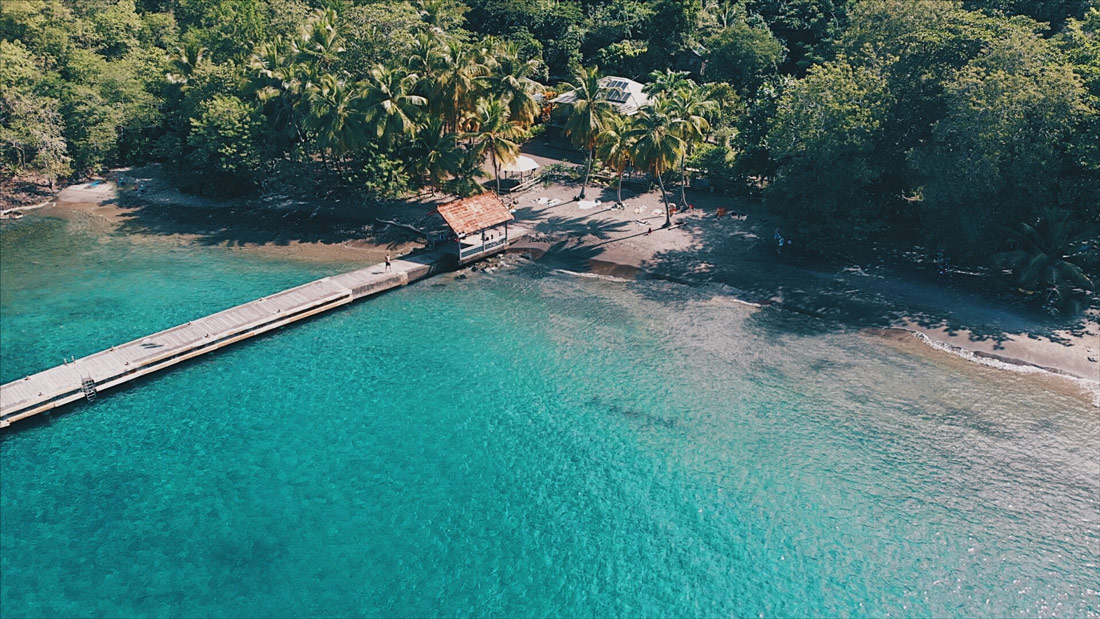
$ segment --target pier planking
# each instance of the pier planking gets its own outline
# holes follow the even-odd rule
[[[317,280],[143,337],[0,386],[0,427],[7,427],[13,422],[86,398],[84,382],[89,380],[97,392],[107,389],[236,342],[383,291],[402,286],[438,272],[447,259],[443,252],[426,252],[393,261],[389,272],[380,264]]]

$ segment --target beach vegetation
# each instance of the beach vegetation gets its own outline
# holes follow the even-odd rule
[[[1072,212],[1047,206],[1035,221],[1008,229],[1010,244],[1015,248],[994,255],[995,264],[1010,270],[1021,292],[1033,296],[1052,309],[1072,313],[1080,311],[1087,303],[1085,293],[1095,289],[1097,277],[1095,270],[1100,249],[1097,242],[1099,236],[1096,225],[1082,229],[1074,225]]]
[[[1095,2],[1018,0],[176,0],[32,0],[3,3],[0,27],[0,186],[23,177],[45,186],[123,166],[160,162],[183,190],[213,196],[277,194],[306,198],[397,199],[422,188],[464,195],[481,191],[488,167],[499,186],[499,168],[528,135],[554,139],[541,122],[563,123],[563,136],[587,155],[578,193],[584,197],[597,161],[621,178],[631,166],[652,176],[663,192],[679,180],[678,203],[686,204],[689,169],[700,169],[717,189],[757,199],[805,251],[854,254],[884,244],[949,255],[953,261],[988,266],[1021,241],[1003,230],[1038,225],[1049,208],[1069,214],[1064,223],[1074,234],[1100,223],[1100,11]],[[645,82],[650,104],[621,122],[598,82],[609,74]],[[571,89],[577,99],[551,111],[546,100]]]
[[[686,168],[688,157],[702,144],[711,132],[711,124],[708,118],[716,115],[719,107],[706,88],[698,86],[694,81],[688,79],[675,90],[667,91],[658,105],[666,105],[673,120],[672,128],[675,134],[683,143],[679,161],[680,183],[680,206],[687,207],[686,189],[688,184]]]
[[[487,155],[494,173],[496,191],[500,193],[500,171],[501,165],[514,162],[519,155],[519,141],[525,133],[519,122],[511,119],[509,110],[501,100],[487,100],[482,106],[480,113],[473,124],[475,130],[465,135],[476,144],[471,151],[475,157],[483,158]]]
[[[685,152],[685,143],[678,133],[677,122],[666,99],[658,98],[655,102],[643,107],[631,122],[625,137],[633,143],[633,160],[639,168],[654,175],[657,180],[660,192],[664,205],[666,218],[662,227],[671,227],[671,209],[663,176],[676,167]]]
[[[573,145],[587,152],[584,178],[578,198],[584,199],[595,156],[596,141],[601,132],[610,124],[616,112],[613,106],[607,99],[601,85],[601,76],[597,67],[583,68],[577,69],[572,82],[567,83],[562,87],[573,92],[573,100],[567,104],[567,114],[563,129],[563,135],[569,139]]]
[[[614,116],[597,137],[596,144],[596,157],[607,167],[616,173],[617,181],[617,203],[622,205],[622,183],[625,170],[634,162],[634,144],[628,133],[630,126],[629,122],[626,118],[619,116]]]

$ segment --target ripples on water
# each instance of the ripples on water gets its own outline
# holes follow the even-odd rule
[[[1081,399],[1036,387],[1030,379],[937,356],[920,356],[810,319],[731,304],[708,291],[661,283],[609,283],[526,266],[497,274],[422,283],[203,358],[0,439],[0,607],[5,616],[505,615],[510,616],[972,615],[995,616],[1095,616],[1100,610],[1099,419]],[[213,248],[166,249],[90,239],[50,220],[38,220],[17,235],[3,229],[3,379],[40,369],[70,350],[78,355],[315,277],[318,267],[258,261]],[[33,253],[35,264],[11,259]]]

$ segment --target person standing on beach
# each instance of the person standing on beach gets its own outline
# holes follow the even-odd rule
[[[385,271],[388,271],[387,272],[391,270],[391,264],[390,255],[386,253],[385,258]]]

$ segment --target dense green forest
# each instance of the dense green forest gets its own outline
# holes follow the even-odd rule
[[[546,112],[534,95],[576,90],[563,135],[614,174],[631,166],[647,171],[662,188],[693,168],[724,192],[758,196],[802,247],[824,250],[886,243],[944,252],[956,260],[1013,267],[1025,288],[1089,286],[1086,275],[1096,269],[1096,226],[1100,220],[1100,23],[1099,0],[718,0],[307,0],[7,0],[0,4],[0,161],[4,178],[30,174],[53,182],[116,166],[163,162],[189,191],[222,196],[270,193],[386,199],[425,185],[460,194],[477,190],[486,158],[495,166],[514,155],[517,144],[539,131]],[[598,92],[598,75],[619,75],[647,82],[654,102],[628,121],[612,114]]]

